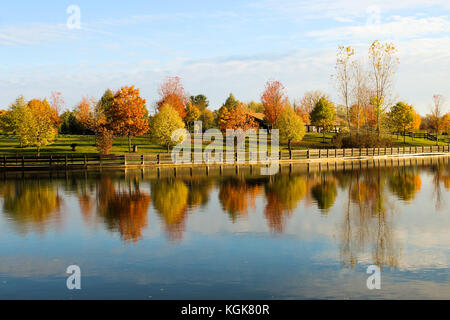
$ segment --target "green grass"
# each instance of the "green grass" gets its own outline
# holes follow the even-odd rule
[[[71,154],[76,153],[80,154],[89,153],[99,153],[96,149],[94,136],[70,135],[59,135],[54,143],[41,149],[41,154],[46,154],[50,153],[57,154]],[[0,135],[0,155],[36,155],[36,147],[19,148],[19,140],[15,137]],[[307,133],[301,143],[293,143],[292,147],[295,150],[319,148],[332,148],[331,140],[334,134],[326,134],[324,143],[322,134],[318,133]],[[159,153],[165,153],[166,149],[151,142],[148,136],[133,138],[132,143],[138,145],[138,154]],[[437,145],[435,141],[424,139],[413,139],[409,137],[406,138],[406,144],[403,143],[403,137],[399,137],[391,135],[385,136],[393,140],[395,147],[408,146],[432,146]],[[111,154],[124,154],[128,153],[128,143],[127,138],[115,138]],[[450,136],[441,136],[439,145],[450,145]],[[71,151],[71,144],[77,143],[76,152]],[[281,144],[280,149],[287,150],[287,144]],[[203,147],[209,144],[205,142]],[[268,145],[270,151],[270,141]]]

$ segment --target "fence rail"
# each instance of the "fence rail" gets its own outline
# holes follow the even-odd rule
[[[0,163],[2,170],[27,169],[77,169],[100,168],[160,166],[165,165],[174,165],[171,153],[156,153],[152,154],[108,155],[89,154],[55,155],[31,156],[30,155],[16,156],[9,155],[5,156],[0,156]],[[258,161],[250,161],[250,155],[248,152],[244,153],[234,153],[231,157],[224,152],[219,160],[227,164],[244,163],[260,163],[273,160],[288,161],[295,161],[321,159],[329,159],[386,156],[394,156],[414,154],[450,153],[450,146],[417,146],[415,147],[383,148],[339,149],[316,149],[285,151],[280,152],[275,157],[267,152],[257,154]],[[210,159],[207,153],[192,153],[190,161],[196,164],[212,164],[214,159]],[[252,159],[256,159],[255,154]]]

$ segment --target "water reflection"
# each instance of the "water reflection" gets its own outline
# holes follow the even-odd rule
[[[275,177],[271,177],[265,188],[266,203],[265,212],[265,216],[268,222],[271,231],[277,233],[281,233],[284,231],[286,220],[298,206],[300,201],[306,196],[308,186],[305,178],[300,176],[279,176]]]
[[[9,181],[1,185],[0,190],[0,195],[3,199],[3,212],[10,219],[15,222],[16,226],[21,233],[27,233],[32,229],[39,233],[44,233],[51,222],[60,222],[60,211],[62,200],[56,187],[47,181],[20,180],[22,181]]]
[[[162,219],[169,237],[172,240],[181,240],[185,229],[185,224],[187,216],[189,189],[184,181],[173,179],[169,179],[167,180],[157,180],[152,182],[151,185],[152,198],[153,204],[157,212]]]
[[[118,236],[124,244],[140,243],[150,246],[146,239],[159,237],[162,229],[162,242],[180,250],[195,238],[200,248],[208,248],[212,251],[223,249],[220,243],[210,247],[204,241],[200,246],[197,234],[217,240],[230,248],[249,246],[247,239],[265,239],[262,245],[271,249],[259,248],[258,242],[253,242],[248,258],[252,259],[253,250],[264,252],[264,258],[276,263],[279,259],[276,238],[290,239],[295,245],[291,255],[283,257],[287,261],[294,258],[302,247],[315,242],[315,256],[309,259],[323,258],[322,264],[336,264],[352,272],[360,265],[375,264],[387,270],[412,269],[418,265],[427,270],[448,270],[448,233],[449,223],[446,204],[450,190],[450,172],[449,157],[423,166],[417,165],[413,162],[354,169],[330,169],[292,168],[277,176],[263,177],[243,170],[236,174],[160,176],[151,171],[103,173],[78,173],[55,175],[45,178],[4,177],[0,184],[1,209],[0,229],[7,230],[10,223],[16,235],[26,243],[26,235],[35,232],[42,235],[57,228],[64,239],[65,231],[75,227],[79,235],[87,227],[95,233],[106,229],[105,234]],[[218,263],[208,260],[209,256],[198,253],[205,266],[217,267]],[[429,254],[428,260],[420,258],[422,254]],[[108,244],[108,236],[100,240]]]

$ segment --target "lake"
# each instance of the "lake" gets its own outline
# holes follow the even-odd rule
[[[450,251],[450,157],[418,157],[411,159],[396,159],[283,166],[277,176],[260,176],[256,168],[220,168],[168,169],[152,169],[112,172],[105,171],[14,173],[0,173],[0,299],[303,299],[450,299],[449,261]],[[81,290],[68,290],[66,268],[75,264],[81,268]],[[372,264],[381,267],[381,290],[369,290],[366,283],[369,276],[367,270]]]

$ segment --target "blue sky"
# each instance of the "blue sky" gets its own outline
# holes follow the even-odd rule
[[[401,64],[396,76],[392,99],[410,102],[423,114],[427,113],[433,93],[441,93],[450,101],[450,5],[447,0],[353,1],[295,1],[291,0],[231,1],[52,1],[31,2],[18,0],[0,4],[0,107],[5,108],[21,93],[27,98],[48,97],[52,91],[61,91],[66,101],[66,108],[72,108],[84,96],[100,97],[106,88],[117,89],[121,86],[135,84],[147,100],[149,109],[158,98],[157,87],[168,76],[180,76],[188,92],[192,94],[202,93],[209,97],[213,109],[218,108],[231,91],[242,101],[258,100],[267,80],[274,79],[283,82],[291,99],[299,99],[306,90],[320,89],[329,93],[339,103],[331,78],[337,48],[340,44],[354,46],[359,59],[366,59],[368,47],[373,40],[392,41],[398,46]],[[81,29],[68,29],[66,22],[70,15],[66,11],[70,5],[78,5],[81,11]]]

